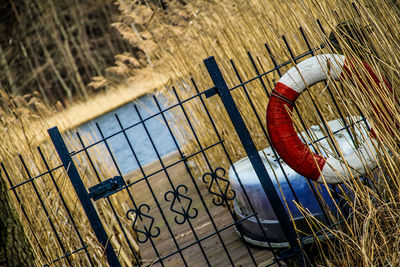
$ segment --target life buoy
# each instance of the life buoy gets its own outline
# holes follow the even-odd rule
[[[346,78],[346,73],[350,74],[352,68],[343,55],[331,54],[324,54],[309,58],[305,60],[288,70],[280,79],[277,83],[271,95],[267,109],[267,127],[271,143],[285,163],[289,165],[295,171],[303,176],[321,183],[325,181],[331,184],[341,183],[344,177],[349,177],[350,173],[356,178],[366,173],[367,169],[375,168],[377,164],[375,160],[377,152],[374,148],[373,139],[369,138],[352,153],[344,156],[344,160],[348,163],[348,168],[342,160],[330,157],[325,157],[312,153],[308,147],[301,141],[293,127],[293,123],[289,114],[288,110],[292,111],[296,100],[299,96],[307,87],[322,81],[326,81],[330,77],[335,80]],[[380,80],[366,63],[364,65],[372,81],[379,85]],[[360,79],[361,84],[365,87],[365,83]],[[387,82],[385,81],[387,87],[390,88]],[[361,156],[364,160],[359,160]]]

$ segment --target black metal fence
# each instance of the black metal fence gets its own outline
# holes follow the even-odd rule
[[[15,177],[10,177],[7,167],[2,163],[2,175],[8,182],[28,225],[33,224],[19,193],[21,187],[31,187],[40,205],[39,209],[44,213],[51,231],[44,233],[32,229],[32,238],[36,239],[43,265],[48,265],[60,263],[71,266],[80,263],[93,266],[102,261],[95,258],[93,244],[88,244],[76,220],[87,220],[76,217],[76,210],[82,207],[99,245],[107,257],[102,260],[112,266],[129,265],[129,259],[138,266],[158,265],[163,266],[258,266],[286,265],[289,258],[301,266],[309,265],[302,245],[311,237],[298,234],[276,189],[231,94],[235,90],[242,90],[267,140],[268,135],[264,125],[264,114],[258,114],[246,86],[256,82],[265,90],[265,99],[269,98],[271,90],[263,80],[273,72],[281,76],[282,68],[312,55],[324,46],[312,49],[302,29],[299,30],[308,51],[295,57],[283,36],[291,60],[278,64],[267,44],[265,47],[275,68],[261,73],[249,51],[248,55],[255,72],[254,78],[243,81],[233,61],[231,62],[239,83],[229,89],[215,60],[211,57],[204,61],[214,85],[210,89],[200,92],[194,80],[192,85],[197,91],[196,95],[164,108],[157,96],[152,96],[158,111],[144,118],[137,106],[133,105],[132,110],[139,118],[138,122],[124,127],[117,114],[115,118],[120,128],[106,137],[100,126],[96,127],[102,139],[87,145],[79,133],[75,136],[81,147],[73,152],[69,150],[65,140],[56,127],[48,130],[52,142],[61,162],[51,165],[39,147],[38,152],[46,170],[36,175],[21,156],[20,160],[26,174],[23,182],[15,184]],[[267,244],[269,237],[262,224],[259,211],[254,208],[244,185],[245,178],[235,171],[245,196],[253,212],[240,219],[231,204],[236,195],[230,188],[226,170],[209,160],[207,153],[218,147],[224,152],[221,156],[233,166],[233,162],[226,148],[219,126],[215,124],[213,117],[218,115],[209,111],[206,104],[207,98],[218,95],[234,126],[237,134],[259,179],[261,187],[265,192],[289,244],[289,248],[285,250],[267,249],[251,245],[244,241],[243,222],[250,218],[255,219]],[[218,141],[208,147],[201,143],[184,106],[188,101],[200,101],[212,128],[212,133]],[[189,155],[184,154],[171,126],[167,113],[177,109],[185,117],[199,149]],[[139,168],[135,179],[128,178],[121,170],[109,140],[116,136],[122,136]],[[140,126],[150,142],[148,148],[157,155],[158,165],[151,170],[143,166],[127,133]],[[166,162],[153,138],[157,133],[149,131],[148,121],[155,118],[162,120],[176,147],[177,156]],[[55,194],[51,195],[61,200],[61,206],[56,208],[66,211],[68,221],[63,225],[55,221],[56,213],[47,199],[52,196],[36,187],[39,179],[52,184]],[[101,145],[107,154],[114,168],[113,175],[107,176],[93,150]],[[194,157],[202,157],[209,170],[201,176],[208,186],[197,178],[192,166],[187,162]],[[71,209],[71,195],[67,200],[62,189],[70,180],[80,202]],[[350,126],[343,114],[333,94],[328,86],[328,90],[344,125],[339,131],[346,131]],[[317,188],[312,182],[307,181],[322,211],[327,211]],[[55,240],[53,248],[45,248],[43,243],[38,240],[44,234]],[[276,161],[290,186],[290,178],[275,153]],[[72,246],[65,243],[65,234],[79,241]],[[55,249],[60,252],[57,258],[49,257],[48,249]],[[130,254],[128,258],[122,258],[121,247],[128,248]],[[60,181],[58,171],[68,175],[69,181]],[[110,211],[111,217],[106,220],[103,214],[106,208]],[[318,106],[314,105],[318,116],[322,116]],[[302,122],[300,111],[295,109]],[[322,139],[333,138],[326,134]],[[297,200],[296,192],[292,189],[292,193]],[[122,208],[115,207],[124,202]]]

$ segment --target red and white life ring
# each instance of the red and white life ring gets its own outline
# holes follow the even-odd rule
[[[325,54],[312,57],[305,60],[288,70],[280,79],[273,90],[267,109],[267,126],[272,145],[283,160],[286,163],[295,171],[305,177],[321,183],[325,181],[331,184],[341,183],[344,176],[349,178],[349,170],[354,177],[358,177],[366,173],[366,169],[371,169],[377,166],[375,154],[377,154],[372,143],[374,141],[370,138],[351,154],[344,157],[349,167],[348,169],[342,161],[331,157],[326,158],[311,152],[309,148],[301,141],[293,127],[293,123],[287,109],[292,111],[296,100],[299,96],[307,87],[322,81],[328,80],[328,77],[337,80],[345,78],[345,73],[350,74],[351,68],[343,55],[331,54]],[[379,84],[379,79],[365,62],[364,64],[369,75],[375,83]],[[360,161],[360,156],[365,160]]]

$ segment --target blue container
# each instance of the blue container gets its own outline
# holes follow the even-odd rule
[[[255,217],[251,217],[243,221],[240,225],[246,241],[259,246],[277,248],[289,246],[284,233],[272,209],[271,204],[268,199],[248,158],[246,157],[234,163],[235,169],[254,209],[257,213],[267,238],[266,239]],[[268,147],[259,152],[264,164],[287,211],[287,206],[296,223],[296,227],[301,231],[310,234],[312,233],[302,213],[294,202],[295,198],[284,175],[284,171],[289,181],[302,206],[306,209],[315,217],[324,223],[328,223],[318,202],[305,178],[297,173],[281,160],[281,169],[273,153],[272,149]],[[234,210],[236,218],[240,220],[254,213],[234,171],[231,165],[229,172],[229,177],[232,188],[236,193],[236,197],[234,201]],[[338,120],[327,122],[344,156],[354,151],[354,146],[348,133]],[[314,184],[319,191],[325,205],[330,209],[333,214],[337,213],[336,206],[324,185]],[[328,137],[318,142],[321,151],[332,151],[331,147],[328,143]],[[317,140],[324,136],[319,126],[312,126],[311,131]],[[361,123],[353,130],[358,136],[361,132],[366,133],[365,129],[361,129]],[[307,136],[303,132],[301,136]],[[353,119],[360,119],[354,116]],[[314,241],[310,238],[309,242]]]

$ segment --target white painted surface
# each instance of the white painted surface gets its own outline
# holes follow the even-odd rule
[[[364,122],[360,122],[355,128],[355,133],[359,141],[363,142],[361,146],[357,149],[355,148],[348,132],[344,129],[334,135],[336,142],[348,165],[351,166],[353,177],[358,177],[366,173],[366,169],[373,169],[377,165],[375,160],[378,152],[374,148],[373,144],[375,141],[369,137]],[[342,161],[330,156],[336,154],[334,150],[328,142],[328,138],[317,142],[323,154],[327,159],[326,163],[322,171],[323,176],[328,184],[334,184],[343,182],[342,178],[349,179],[350,172]],[[276,159],[272,151],[271,147],[267,147],[262,151],[258,151],[267,170],[272,178],[277,177],[279,183],[286,183],[285,177],[281,171],[279,166],[275,160]],[[246,157],[233,164],[243,184],[259,184],[258,178],[251,164],[249,159]],[[285,163],[282,161],[282,165],[289,177],[292,184],[303,181],[304,177],[299,175]],[[335,132],[345,127],[340,119],[327,122],[331,132]],[[314,136],[314,140],[321,138],[326,134],[320,128],[324,126],[313,125],[310,129]],[[231,166],[229,173],[229,177],[232,183],[238,186],[238,180]],[[352,117],[351,121],[355,122],[361,119],[360,117]],[[302,132],[300,136],[307,137],[306,133]],[[318,182],[323,182],[323,178],[319,177]],[[308,143],[312,140],[306,140]]]
[[[321,175],[316,182],[324,183],[324,179],[329,184],[334,184],[341,183],[345,180],[352,178],[361,176],[366,174],[367,170],[373,169],[377,167],[376,159],[377,155],[377,150],[374,148],[377,147],[376,141],[367,137],[366,139],[358,149],[348,155],[344,155],[344,161],[342,160],[330,157],[327,158]],[[346,161],[347,165],[348,166],[343,162]]]
[[[304,89],[317,83],[323,81],[328,80],[328,76],[329,77],[335,80],[339,79],[345,60],[345,56],[341,55],[333,54],[324,54],[309,58],[294,66],[290,69],[282,76],[278,82],[282,83],[296,91],[296,92],[301,93]]]

